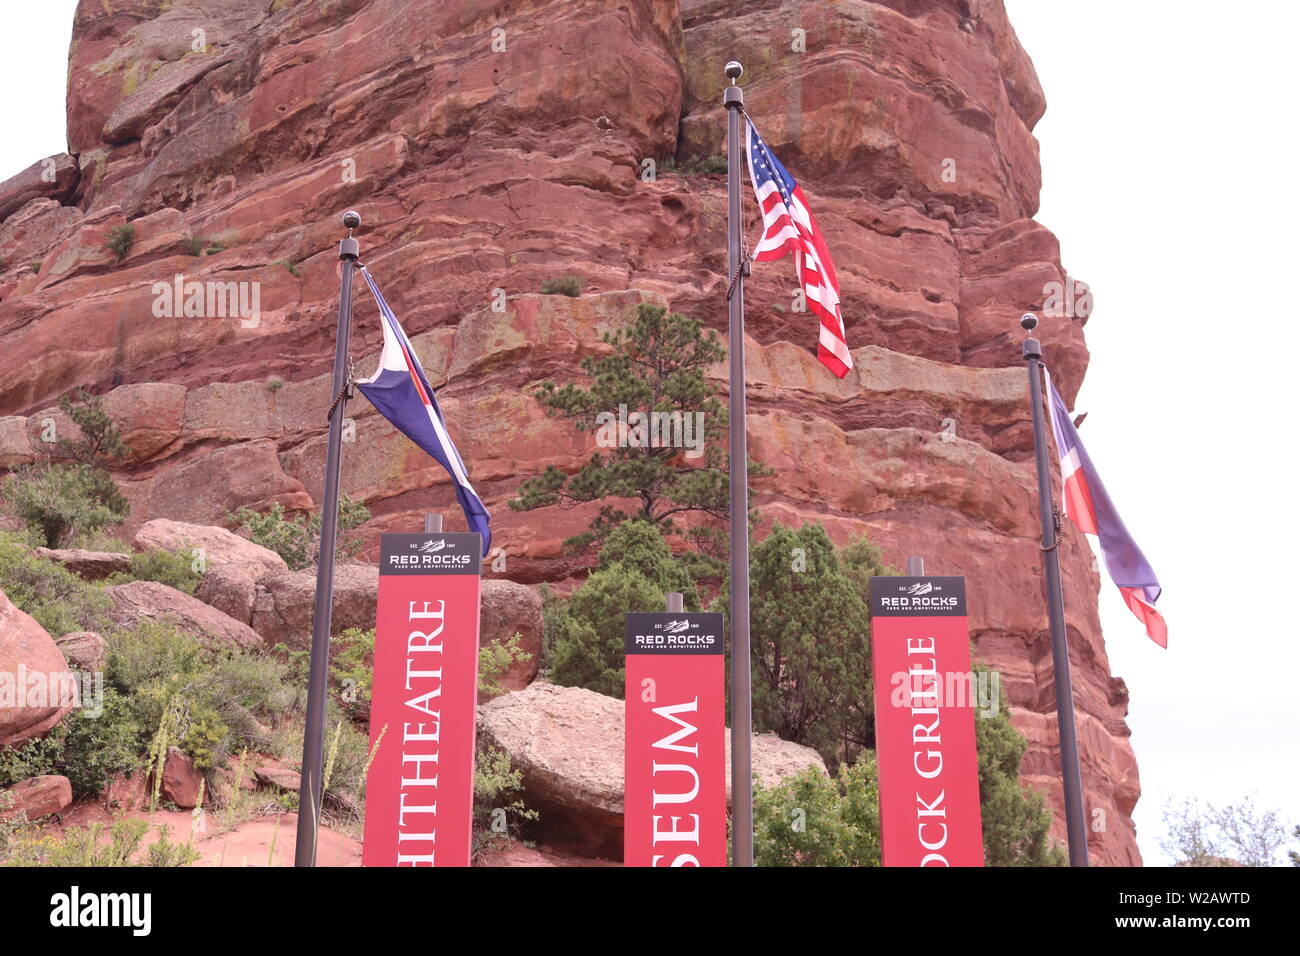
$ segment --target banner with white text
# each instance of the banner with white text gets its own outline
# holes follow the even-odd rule
[[[363,857],[364,866],[469,866],[471,851],[480,601],[481,537],[477,534],[382,534],[369,746],[375,754],[367,779]]]
[[[965,585],[962,577],[873,577],[870,584],[876,737],[882,835],[882,863],[886,866],[984,866],[974,721],[978,686],[971,671]]]
[[[626,615],[624,866],[726,866],[727,860],[723,615],[682,612],[678,613],[630,613]]]

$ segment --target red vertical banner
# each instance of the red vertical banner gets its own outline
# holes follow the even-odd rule
[[[723,625],[722,614],[670,613],[632,613],[626,614],[624,866],[727,866]]]
[[[480,601],[481,537],[477,534],[383,534],[382,538],[370,728],[373,759],[367,779],[363,857],[364,866],[469,866],[471,853]]]
[[[971,671],[964,577],[876,577],[871,580],[872,639],[883,866],[984,866],[974,719],[975,683]]]

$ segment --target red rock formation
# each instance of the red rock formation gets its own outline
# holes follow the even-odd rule
[[[263,645],[263,638],[247,625],[185,593],[158,582],[146,580],[138,580],[106,588],[110,602],[107,617],[114,626],[125,629],[135,628],[146,622],[167,623],[193,635],[212,648],[257,647]]]
[[[203,774],[195,765],[193,759],[178,747],[169,747],[166,753],[160,787],[162,796],[180,809],[193,809],[198,804],[203,787]]]
[[[507,691],[520,690],[530,685],[537,676],[541,659],[543,630],[542,601],[536,589],[507,580],[487,579],[481,583],[480,646],[492,643],[504,645],[517,635],[519,648],[524,658],[513,660],[508,667],[494,678],[495,684]],[[492,692],[480,688],[478,698],[481,704],[495,696]]]
[[[72,794],[70,781],[66,777],[54,775],[43,775],[20,781],[0,791],[0,819],[22,816],[30,822],[62,811],[72,803]]]
[[[623,859],[624,778],[624,702],[583,688],[558,686],[538,680],[524,690],[500,697],[479,708],[479,741],[482,746],[499,749],[509,755],[511,766],[521,774],[530,807],[539,808],[539,820],[528,827],[530,836],[577,855]],[[824,761],[816,751],[770,734],[755,734],[751,740],[753,772],[759,786],[771,788],[812,766],[825,773]],[[725,744],[726,788],[729,801],[731,733],[727,728]]]
[[[34,551],[38,556],[54,561],[85,580],[99,580],[109,577],[115,573],[128,571],[130,566],[130,555],[113,552],[90,551],[81,549],[52,549],[40,547]]]
[[[204,7],[82,0],[74,24],[68,103],[70,157],[56,157],[54,183],[28,173],[0,187],[0,415],[0,437],[0,466],[40,455],[43,424],[60,393],[84,383],[123,406],[149,401],[130,424],[131,462],[119,473],[134,507],[131,526],[155,517],[210,523],[241,504],[310,508],[319,489],[331,360],[339,213],[351,205],[363,214],[362,252],[413,335],[487,503],[513,580],[565,582],[581,571],[557,546],[590,518],[586,510],[513,513],[503,505],[524,478],[550,464],[573,469],[591,450],[571,427],[548,419],[525,389],[546,376],[570,377],[605,329],[641,301],[667,302],[719,329],[724,325],[724,188],[720,176],[671,174],[664,165],[721,152],[723,62],[744,60],[747,104],[770,143],[801,181],[835,252],[857,373],[838,383],[816,367],[809,317],[791,311],[789,263],[761,264],[747,288],[754,453],[781,473],[757,492],[762,523],[819,519],[840,542],[866,532],[895,564],[921,553],[935,570],[969,576],[977,654],[1003,672],[1016,723],[1031,739],[1024,777],[1059,805],[1051,681],[1016,318],[1065,277],[1055,237],[1034,221],[1040,180],[1034,126],[1045,106],[1033,69],[997,0],[890,0],[876,3],[710,0],[513,0],[488,6],[455,0],[347,0],[326,4],[237,0]],[[1096,611],[1098,578],[1083,540],[1068,531],[1063,555],[1088,808],[1104,812],[1091,849],[1099,863],[1139,863],[1130,815],[1139,793],[1122,682],[1111,676]],[[417,527],[421,511],[453,509],[445,476],[359,402],[351,406],[357,446],[344,456],[344,488],[375,512],[369,531]],[[156,288],[180,276],[207,282],[259,282],[258,321],[158,317]],[[1081,319],[1044,317],[1040,332],[1065,397],[1075,394],[1087,364]],[[355,356],[373,355],[380,341],[372,306],[358,298]],[[546,277],[581,275],[589,293],[576,300],[534,295]],[[120,260],[104,243],[129,222],[134,240]],[[510,296],[504,314],[490,308],[497,288]]]
[[[0,590],[0,748],[16,746],[32,738],[42,736],[70,711],[74,697],[73,675],[61,651],[49,634],[36,620],[19,609]]]

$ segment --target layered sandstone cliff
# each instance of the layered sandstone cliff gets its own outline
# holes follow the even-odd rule
[[[133,503],[132,528],[154,517],[214,523],[240,504],[313,508],[319,492],[333,343],[339,213],[353,206],[363,215],[362,254],[413,336],[485,500],[514,580],[567,582],[584,570],[558,546],[591,517],[584,510],[514,513],[504,505],[523,479],[552,464],[573,470],[592,450],[570,425],[547,419],[527,388],[544,377],[565,377],[639,301],[661,302],[723,328],[725,189],[721,176],[670,173],[665,166],[722,152],[722,63],[744,60],[747,108],[810,198],[836,257],[855,372],[839,383],[815,363],[813,320],[792,310],[790,263],[760,264],[747,287],[751,453],[780,476],[757,489],[762,523],[820,520],[840,542],[867,533],[894,563],[923,554],[934,572],[968,575],[976,651],[1004,675],[1015,722],[1031,741],[1023,773],[1060,810],[1052,688],[1017,316],[1042,306],[1045,283],[1064,280],[1056,239],[1036,221],[1040,165],[1032,128],[1045,109],[1041,89],[998,0],[760,0],[516,0],[487,4],[456,0],[224,0],[81,0],[69,52],[68,154],[49,158],[0,188],[0,468],[41,455],[40,432],[57,397],[75,385],[91,386],[123,421],[132,456],[118,475]],[[1062,556],[1094,859],[1118,865],[1140,862],[1130,816],[1139,794],[1123,681],[1111,676],[1096,610],[1098,575],[1083,539],[1068,530]],[[344,489],[373,510],[369,532],[416,527],[423,511],[455,511],[445,475],[358,401],[355,441],[345,452]],[[159,316],[157,287],[176,278],[258,284],[258,320]],[[1062,392],[1072,399],[1088,364],[1081,320],[1047,317],[1039,329]],[[367,374],[380,339],[372,307],[359,296],[353,352]],[[547,277],[581,275],[587,291],[577,300],[536,294]],[[120,262],[105,242],[130,223],[134,239]]]

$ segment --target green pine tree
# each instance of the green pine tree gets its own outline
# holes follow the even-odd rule
[[[829,777],[811,767],[771,788],[756,787],[754,798],[754,861],[757,866],[789,867],[794,866],[859,867],[881,865],[881,848],[878,783],[874,755],[865,752],[855,763],[842,765],[835,777]]]
[[[129,503],[107,470],[108,465],[126,455],[127,449],[112,418],[103,410],[101,399],[84,389],[77,389],[74,393],[61,397],[58,405],[77,427],[80,436],[75,439],[60,437],[54,443],[53,456],[63,460],[41,462],[21,467],[6,478],[3,485],[3,495],[11,511],[52,548],[58,547],[78,533],[90,534],[121,521],[130,509]]]
[[[832,767],[870,743],[873,733],[869,610],[854,573],[844,568],[833,544],[822,526],[809,523],[794,531],[777,524],[770,535],[751,551],[750,616],[754,725],[759,731],[773,731],[783,738],[817,749]],[[726,588],[718,603],[725,609],[728,605]]]
[[[686,609],[698,611],[699,603],[695,587],[681,563],[675,560],[661,534],[648,522],[633,519],[615,528],[606,540],[596,569],[555,616],[553,633],[549,635],[546,656],[550,679],[559,684],[584,687],[620,699],[624,696],[624,615],[628,612],[663,611],[666,592],[683,592]]]
[[[1065,866],[1065,854],[1048,836],[1053,817],[1039,792],[1022,788],[1019,782],[1020,765],[1027,746],[1026,740],[1012,725],[1004,695],[999,693],[997,714],[987,716],[977,712],[975,721],[982,823],[986,866]],[[995,673],[976,661],[971,668],[975,676]]]
[[[607,503],[589,530],[565,541],[572,553],[580,553],[605,538],[616,526],[635,516],[667,533],[676,530],[695,543],[699,551],[686,560],[717,573],[726,537],[717,528],[680,528],[675,520],[691,513],[722,519],[728,516],[728,478],[726,457],[717,440],[726,433],[727,413],[706,376],[707,370],[725,356],[716,334],[703,329],[697,320],[648,304],[641,304],[631,324],[603,337],[612,352],[582,360],[582,367],[592,380],[589,387],[543,381],[536,392],[548,414],[568,419],[580,430],[609,436],[609,418],[621,411],[689,416],[703,413],[702,455],[688,459],[683,448],[670,446],[612,447],[597,453],[572,476],[551,465],[542,475],[524,481],[510,506],[523,512],[555,505],[567,507],[610,499],[635,499],[640,505],[631,513]],[[751,478],[769,474],[769,470],[750,462]]]
[[[875,735],[868,591],[871,576],[892,573],[876,547],[861,538],[837,552],[821,525],[807,524],[795,531],[777,525],[770,536],[752,550],[751,561],[751,631],[755,727],[817,749],[836,774],[834,780],[804,775],[756,798],[756,822],[761,806],[765,815],[758,832],[774,842],[755,853],[766,865],[874,865],[879,859],[878,803],[862,798],[853,810],[844,802],[851,793],[875,794]],[[1049,837],[1052,817],[1040,793],[1020,787],[1019,770],[1027,742],[1012,725],[1005,699],[999,694],[996,713],[976,716],[976,741],[986,866],[1064,866],[1064,854]],[[807,832],[790,831],[784,812],[794,806],[805,807]],[[972,668],[977,680],[988,670],[977,663]]]
[[[80,387],[73,394],[61,396],[58,406],[76,425],[80,434],[77,440],[58,438],[56,445],[60,456],[87,466],[101,468],[125,456],[128,450],[113,419],[103,410],[101,398]]]

